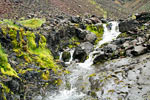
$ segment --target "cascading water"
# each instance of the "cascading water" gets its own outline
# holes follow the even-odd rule
[[[69,64],[68,70],[72,73],[67,76],[66,75],[64,81],[67,83],[69,83],[69,88],[65,86],[63,86],[60,89],[59,93],[56,93],[52,95],[45,98],[44,100],[81,100],[86,97],[89,97],[85,94],[89,91],[82,91],[82,87],[85,86],[84,88],[89,88],[88,84],[85,83],[87,82],[90,74],[94,73],[94,68],[92,67],[93,63],[94,58],[95,60],[96,54],[100,53],[102,52],[97,50],[102,44],[107,43],[117,38],[117,37],[120,33],[118,27],[118,22],[113,21],[113,22],[108,23],[111,24],[110,28],[109,30],[106,24],[103,25],[104,29],[103,39],[97,44],[94,50],[94,51],[89,54],[89,58],[83,63],[77,63],[74,61],[73,60],[73,56],[74,50],[72,50],[70,51],[71,55],[71,58],[68,63],[67,61],[66,64]],[[62,54],[61,52],[60,55],[60,59],[61,61]]]

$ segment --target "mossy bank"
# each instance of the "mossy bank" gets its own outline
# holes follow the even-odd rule
[[[17,100],[22,99],[27,100],[31,100],[33,96],[37,94],[37,91],[41,91],[38,89],[45,89],[50,85],[58,86],[57,85],[61,82],[59,78],[62,72],[63,73],[61,65],[57,65],[51,53],[50,49],[47,48],[47,40],[43,34],[37,31],[35,33],[34,30],[41,27],[41,25],[45,23],[45,19],[31,19],[18,21],[6,20],[6,19],[0,21],[0,95],[0,100]]]

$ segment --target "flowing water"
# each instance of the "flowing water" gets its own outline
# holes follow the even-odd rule
[[[84,100],[82,99],[89,97],[86,95],[88,91],[84,91],[87,90],[84,88],[90,88],[87,83],[89,81],[88,79],[89,75],[90,75],[95,72],[93,64],[93,60],[95,59],[97,53],[98,54],[103,52],[99,51],[98,50],[98,49],[102,44],[107,43],[117,38],[117,37],[120,33],[118,27],[118,22],[112,21],[114,22],[110,22],[111,26],[109,29],[106,24],[103,25],[104,29],[103,39],[100,41],[99,41],[98,45],[96,45],[95,49],[89,54],[89,58],[83,63],[77,63],[74,61],[73,60],[73,56],[74,50],[70,50],[71,56],[71,60],[70,58],[69,62],[64,62],[68,65],[68,69],[71,73],[65,76],[64,77],[64,83],[60,88],[59,92],[57,92],[52,95],[48,95],[44,100]],[[60,60],[62,60],[61,57],[62,57],[62,53],[60,53]],[[87,100],[89,100],[88,98]]]

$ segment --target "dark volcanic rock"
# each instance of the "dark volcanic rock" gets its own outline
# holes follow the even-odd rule
[[[68,62],[70,60],[71,56],[70,52],[64,51],[62,55],[62,60],[66,62]]]
[[[76,47],[75,51],[73,55],[73,59],[76,59],[80,61],[80,62],[84,62],[86,60],[87,56],[87,54],[85,50],[80,47]]]
[[[80,23],[81,22],[81,18],[78,16],[72,16],[71,18],[71,22],[74,23]]]
[[[77,36],[80,40],[84,40],[86,36],[88,33],[87,31],[80,29],[76,29],[76,32]]]
[[[135,20],[132,20],[128,21],[120,22],[119,27],[119,31],[122,32],[134,31],[137,26],[138,26],[138,22]]]
[[[137,20],[141,23],[145,23],[149,21],[150,21],[150,13],[148,12],[143,12],[143,13],[136,15],[136,20]]]
[[[97,38],[95,34],[89,32],[86,36],[86,41],[88,41],[92,43],[94,43],[95,42]]]
[[[94,46],[92,46],[94,45],[89,42],[83,42],[85,43],[81,43],[80,46],[83,50],[86,50],[84,51],[88,54],[93,51]]]

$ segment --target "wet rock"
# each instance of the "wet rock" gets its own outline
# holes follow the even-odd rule
[[[102,23],[106,23],[109,22],[105,19],[101,19]]]
[[[107,25],[107,27],[110,31],[112,28],[112,24],[111,23]]]
[[[106,53],[112,53],[117,49],[117,45],[111,44],[109,44],[103,48],[103,51]]]
[[[68,62],[70,60],[71,56],[70,52],[64,51],[62,55],[62,59],[64,62]]]
[[[80,46],[84,51],[88,54],[92,51],[94,47],[93,44],[92,44],[89,42],[83,42],[85,43],[81,43]]]
[[[95,42],[97,38],[95,34],[91,33],[88,33],[86,36],[86,41],[88,41],[92,43],[94,43]]]
[[[76,59],[80,61],[78,62],[84,62],[86,60],[87,56],[86,51],[80,47],[76,47],[75,51],[73,55],[73,59]]]
[[[132,55],[137,56],[142,54],[146,52],[147,48],[142,46],[142,45],[138,46],[135,46],[133,51],[131,53]]]

